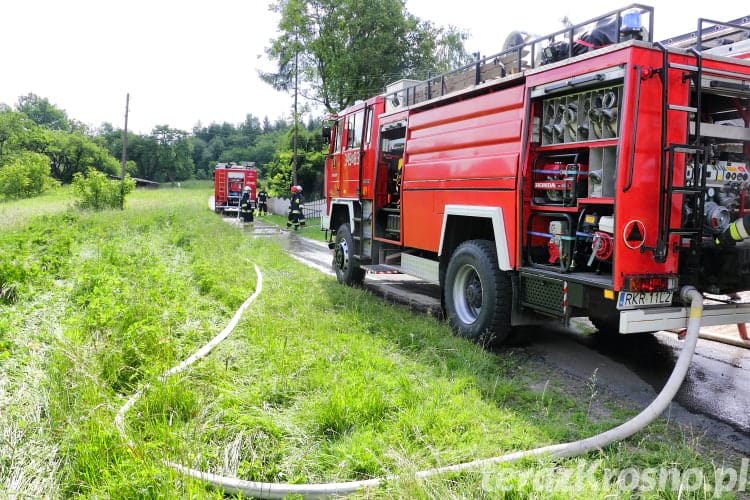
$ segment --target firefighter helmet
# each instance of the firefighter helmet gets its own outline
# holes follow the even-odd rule
[[[245,192],[249,192],[251,191],[251,187],[249,185],[245,185],[247,186],[244,186],[243,191]]]
[[[292,186],[291,185],[290,192],[295,193],[299,193],[298,186]]]
[[[297,191],[297,193],[302,193],[303,191],[302,187],[301,185],[297,185],[296,187]]]

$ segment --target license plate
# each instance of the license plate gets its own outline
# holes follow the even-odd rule
[[[648,307],[666,305],[671,305],[673,294],[673,292],[652,292],[648,293],[644,292],[639,293],[635,292],[619,292],[618,297],[617,309],[634,309],[644,307]]]

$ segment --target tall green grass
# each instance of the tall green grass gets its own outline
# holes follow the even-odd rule
[[[129,197],[126,210],[91,213],[70,211],[62,193],[45,209],[21,203],[3,212],[16,214],[0,231],[0,277],[15,287],[15,298],[0,305],[0,493],[52,497],[127,498],[222,498],[222,494],[181,476],[163,464],[164,459],[244,479],[291,482],[347,481],[420,470],[588,436],[621,422],[634,412],[587,390],[586,383],[561,380],[518,349],[493,354],[452,335],[445,324],[385,303],[361,289],[350,289],[286,256],[278,241],[225,222],[206,207],[209,185],[196,183],[178,189],[138,190]],[[570,497],[587,498],[623,494],[603,479],[606,469],[665,465],[702,468],[710,477],[721,462],[704,451],[713,444],[662,420],[632,438],[586,458],[514,464],[417,481],[406,476],[360,496],[369,498]],[[256,286],[255,263],[263,271],[265,288],[232,335],[206,358],[182,373],[161,381],[159,377],[213,337]],[[584,463],[595,471],[576,492],[547,490],[517,480],[518,474],[537,466],[571,472]],[[131,448],[114,427],[114,415],[132,393],[149,386],[126,417],[126,429],[135,446]],[[677,496],[669,491],[646,492],[644,496]],[[510,477],[498,491],[492,478]]]

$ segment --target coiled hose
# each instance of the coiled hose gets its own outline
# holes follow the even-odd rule
[[[600,449],[613,442],[625,439],[647,426],[665,410],[679,389],[686,375],[696,347],[703,309],[703,297],[694,287],[686,286],[681,291],[681,296],[684,302],[690,304],[690,309],[684,345],[671,375],[663,388],[651,404],[632,419],[610,430],[582,440],[511,453],[497,457],[481,459],[459,464],[434,468],[414,473],[413,477],[424,478],[448,472],[455,472],[497,463],[513,462],[527,457],[544,455],[559,458],[576,456],[595,450]],[[250,481],[226,477],[201,471],[171,462],[164,462],[169,466],[186,475],[206,482],[229,493],[239,493],[258,498],[282,498],[292,495],[298,495],[312,499],[346,495],[368,487],[375,487],[389,479],[393,479],[398,476],[357,481],[319,484],[293,484]]]

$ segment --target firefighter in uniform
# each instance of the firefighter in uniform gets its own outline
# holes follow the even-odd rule
[[[300,225],[304,225],[304,215],[301,213],[304,207],[304,203],[298,186],[293,186],[289,189],[292,194],[290,201],[290,205],[288,217],[287,227],[294,227],[295,231],[298,230]]]
[[[267,201],[268,195],[264,188],[261,188],[257,195],[258,205],[258,216],[267,215]]]
[[[254,214],[251,197],[251,187],[247,185],[243,189],[243,193],[240,202],[240,214],[242,218],[244,223],[253,222],[254,220]]]
[[[300,208],[300,212],[299,217],[300,226],[305,226],[304,204],[305,200],[303,193],[302,185],[297,185],[297,193],[300,200],[299,204]]]

